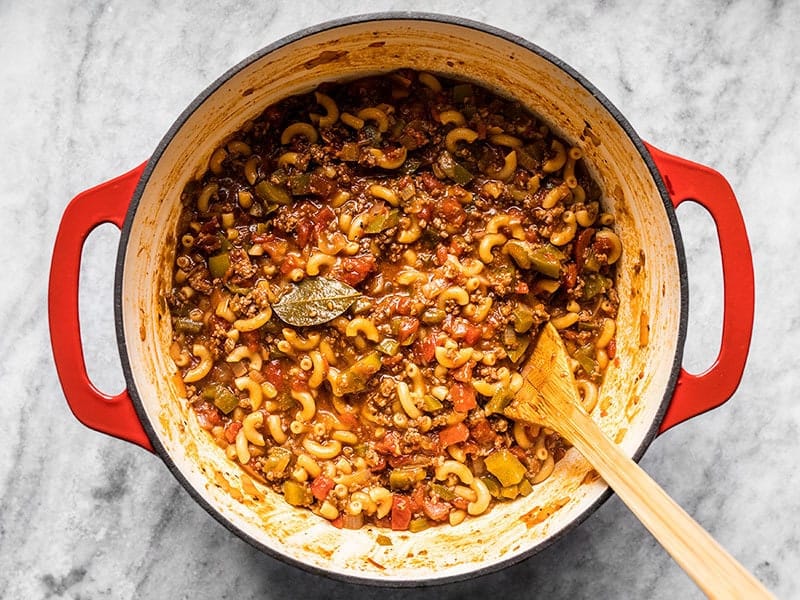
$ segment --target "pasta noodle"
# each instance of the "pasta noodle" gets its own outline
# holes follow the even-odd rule
[[[248,332],[258,329],[264,325],[270,320],[272,313],[271,308],[266,308],[253,317],[245,319],[238,319],[233,324],[234,328],[240,331]]]
[[[322,106],[326,110],[326,114],[323,116],[316,115],[317,124],[322,128],[328,128],[333,126],[339,118],[339,110],[337,104],[331,97],[319,92],[315,92],[315,98],[318,104]],[[315,115],[311,114],[313,118]]]
[[[492,177],[503,181],[507,181],[515,174],[517,165],[517,152],[513,150],[504,157],[504,165],[499,169],[488,169],[487,174]]]
[[[465,125],[466,121],[465,117],[460,111],[454,110],[447,110],[440,113],[439,120],[443,125],[451,124],[455,125],[459,127]]]
[[[563,168],[567,160],[567,154],[563,143],[554,139],[551,143],[551,149],[554,155],[542,164],[542,169],[544,173],[552,173],[558,171]]]
[[[262,426],[263,422],[263,413],[257,411],[249,414],[244,418],[242,430],[249,443],[260,446],[265,446],[266,443],[261,433],[256,429]]]
[[[196,343],[192,348],[192,354],[200,359],[198,364],[186,371],[183,377],[183,381],[186,383],[192,383],[203,379],[210,371],[213,365],[213,360],[209,351],[205,346]]]
[[[458,143],[461,142],[471,143],[478,139],[478,133],[471,129],[464,127],[457,127],[448,132],[445,138],[445,148],[451,153],[455,154],[458,150]]]
[[[562,218],[564,224],[562,228],[552,233],[550,237],[550,242],[556,246],[563,246],[572,241],[577,233],[577,223],[576,218],[573,212],[568,210],[563,213]]]
[[[300,136],[306,138],[309,143],[314,145],[318,140],[318,134],[315,128],[310,124],[301,122],[297,122],[286,127],[281,135],[281,144],[285,145],[290,143],[295,137]]]
[[[248,376],[238,377],[234,382],[236,387],[239,391],[247,391],[250,403],[251,410],[256,411],[260,408],[263,400],[263,392],[260,385]]]
[[[303,442],[303,446],[309,454],[318,459],[330,459],[338,456],[341,451],[341,442],[334,440],[329,440],[323,444],[307,438]]]
[[[483,237],[479,245],[478,251],[478,255],[485,264],[491,263],[494,259],[492,252],[492,249],[497,246],[503,245],[507,240],[506,236],[500,233],[496,233],[492,234],[488,234]]]
[[[304,422],[309,422],[313,418],[316,411],[316,403],[313,395],[309,392],[292,390],[291,397],[298,402],[299,402],[302,408],[295,416],[296,420]]]
[[[377,125],[378,131],[382,133],[388,131],[389,124],[388,115],[382,110],[376,107],[369,107],[361,110],[357,113],[357,117],[363,121],[372,121]]]

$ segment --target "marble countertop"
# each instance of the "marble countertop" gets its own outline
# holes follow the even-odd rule
[[[388,590],[356,586],[311,575],[267,557],[229,533],[196,504],[153,454],[82,427],[69,412],[53,366],[46,315],[46,284],[55,233],[67,202],[78,192],[125,171],[146,159],[182,109],[217,76],[252,52],[306,25],[367,11],[418,10],[455,14],[506,29],[547,49],[581,72],[622,111],[642,137],[665,150],[719,169],[734,187],[749,230],[756,272],[756,318],[749,361],[739,389],[727,404],[657,437],[640,464],[725,547],[780,598],[800,597],[800,487],[795,464],[800,453],[800,295],[800,238],[790,217],[800,199],[800,88],[800,4],[789,2],[713,2],[701,10],[691,1],[493,2],[491,10],[466,2],[362,2],[314,0],[289,4],[250,1],[138,2],[64,0],[44,3],[0,2],[0,148],[0,215],[6,241],[0,245],[0,261],[9,277],[0,287],[0,422],[6,423],[0,462],[0,598],[477,598],[494,596],[568,598],[692,598],[702,594],[615,496],[570,535],[528,561],[488,576],[432,589]],[[110,393],[124,388],[114,335],[112,289],[118,230],[106,224],[91,235],[84,253],[80,295],[87,367],[97,386]],[[691,307],[685,367],[700,372],[713,362],[720,339],[721,275],[716,237],[710,217],[701,209],[687,205],[678,211],[689,263]]]

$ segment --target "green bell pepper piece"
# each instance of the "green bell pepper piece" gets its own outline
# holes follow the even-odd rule
[[[462,103],[468,98],[473,97],[473,87],[469,84],[459,84],[454,86],[452,91],[453,95],[453,102],[457,104]]]
[[[596,373],[597,365],[594,355],[594,348],[593,344],[589,343],[577,349],[573,356],[578,362],[586,373],[587,375],[592,376]]]
[[[200,333],[204,325],[203,321],[198,321],[188,318],[178,318],[175,323],[175,330],[181,333],[186,333],[195,335]]]
[[[399,209],[392,209],[386,213],[382,213],[374,216],[367,224],[364,229],[365,232],[371,234],[379,233],[390,228],[397,226],[399,222]]]
[[[418,517],[413,519],[409,522],[408,531],[413,533],[421,531],[430,527],[431,525],[430,521],[425,517]]]
[[[426,475],[425,469],[420,467],[405,467],[393,469],[389,475],[389,484],[391,489],[396,490],[404,490],[425,479]]]
[[[420,317],[422,321],[427,324],[437,324],[443,322],[446,317],[446,312],[438,308],[427,308]]]
[[[288,467],[293,453],[288,449],[276,446],[269,449],[267,455],[262,464],[263,471],[274,478],[278,478],[282,476]]]
[[[601,275],[594,273],[590,273],[584,278],[583,297],[586,299],[590,299],[598,295],[606,292],[611,286],[611,281],[607,278]]]
[[[306,506],[311,504],[312,498],[310,491],[305,485],[292,480],[286,480],[283,484],[283,492],[286,502],[294,506]]]
[[[256,185],[255,188],[256,195],[263,201],[281,205],[290,205],[292,201],[290,194],[286,189],[267,180],[263,180]]]
[[[430,490],[437,496],[443,500],[448,501],[452,500],[456,497],[456,493],[446,486],[438,483],[431,483],[429,486]]]
[[[229,253],[224,252],[219,254],[213,255],[208,258],[208,266],[210,274],[214,278],[222,278],[226,273],[230,267],[230,260]]]
[[[502,414],[504,409],[511,403],[513,396],[507,388],[500,388],[486,404],[484,410],[487,416],[494,413]]]
[[[203,398],[213,402],[217,408],[227,415],[233,411],[238,405],[239,401],[235,394],[225,385],[218,383],[211,383],[204,388],[201,394]]]
[[[503,487],[512,486],[520,483],[525,475],[526,469],[516,456],[506,449],[498,449],[487,456],[484,460],[485,466],[490,473],[495,476]]]
[[[545,246],[534,248],[530,255],[531,267],[546,276],[554,279],[558,279],[560,275],[561,265],[561,261],[565,258],[564,254],[553,246],[549,244]]]
[[[495,475],[487,474],[480,477],[481,481],[485,484],[490,494],[495,498],[499,497],[501,490],[501,486]]]
[[[532,310],[527,306],[523,304],[519,304],[514,309],[512,313],[512,318],[514,331],[519,334],[529,331],[534,322],[534,315]]]
[[[376,347],[379,351],[389,356],[394,356],[398,353],[400,345],[398,341],[391,338],[384,338]]]
[[[443,408],[443,404],[435,397],[429,394],[425,394],[422,399],[422,409],[426,412],[434,412]]]

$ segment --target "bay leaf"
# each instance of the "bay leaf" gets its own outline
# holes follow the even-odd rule
[[[291,284],[291,289],[272,305],[273,310],[281,320],[290,325],[297,326],[309,326],[318,325],[329,321],[344,313],[361,294],[350,286],[337,280],[321,277],[308,277],[295,284]]]

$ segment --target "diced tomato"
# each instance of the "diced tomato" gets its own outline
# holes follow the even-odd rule
[[[302,267],[302,260],[298,255],[291,254],[284,257],[280,265],[280,272],[285,275],[289,273],[294,269]]]
[[[471,437],[480,445],[485,445],[492,444],[497,435],[492,429],[487,419],[483,419],[472,425],[470,432]]]
[[[457,237],[452,237],[449,247],[449,252],[459,258],[464,252],[464,247]]]
[[[436,337],[433,333],[417,341],[414,346],[414,351],[415,357],[420,363],[427,364],[434,360],[436,344]]]
[[[575,263],[569,263],[566,267],[562,276],[564,285],[568,289],[573,289],[577,282],[577,267]]]
[[[481,338],[483,331],[481,327],[471,324],[467,320],[460,317],[454,317],[449,314],[442,326],[444,330],[450,334],[455,340],[464,340],[468,345],[472,345]]]
[[[398,342],[402,343],[407,340],[416,333],[419,328],[420,323],[419,320],[413,317],[401,317],[397,335]]]
[[[358,418],[355,414],[348,412],[343,412],[337,416],[338,420],[345,425],[350,429],[354,429],[359,426],[359,422]]]
[[[235,442],[237,435],[243,425],[240,421],[231,421],[225,429],[224,434],[226,439],[231,445]]]
[[[616,356],[616,339],[612,338],[609,342],[606,348],[606,351],[610,359],[614,359]]]
[[[448,252],[448,248],[445,246],[440,244],[437,247],[435,255],[436,263],[439,267],[440,266],[444,265],[447,260]]]
[[[200,232],[195,243],[196,246],[204,251],[208,254],[214,253],[221,248],[221,239],[219,235],[205,232]]]
[[[317,500],[321,501],[325,500],[328,494],[335,484],[333,480],[323,475],[319,475],[314,479],[310,485],[311,493]]]
[[[439,444],[442,449],[455,444],[465,441],[469,436],[470,432],[466,425],[462,423],[456,423],[456,424],[446,427],[439,432]]]
[[[461,445],[462,451],[467,454],[479,455],[481,450],[477,443],[471,442],[466,442]]]
[[[218,409],[212,404],[208,402],[203,402],[194,408],[202,428],[209,431],[215,426],[221,424],[222,420]]]
[[[392,296],[389,306],[391,314],[406,316],[410,315],[412,306],[412,301],[410,296]]]
[[[419,180],[424,190],[435,197],[441,194],[445,188],[445,184],[434,176],[432,173],[426,172],[421,172],[419,178]]]
[[[464,340],[466,344],[471,346],[481,338],[482,332],[481,328],[477,326],[468,323],[465,331]]]
[[[330,196],[336,188],[335,182],[321,175],[314,173],[312,173],[309,178],[308,189],[308,193],[322,198],[326,198]]]
[[[335,269],[331,274],[332,277],[350,285],[354,286],[363,281],[376,267],[376,260],[374,256],[370,255],[365,256],[347,257],[341,258]]]
[[[419,484],[414,488],[409,498],[409,508],[413,513],[419,511],[423,509],[423,504],[425,497],[425,489],[423,485]]]
[[[375,442],[374,447],[377,452],[384,454],[391,454],[394,456],[399,456],[402,454],[400,446],[400,434],[396,431],[388,431],[381,440]]]
[[[403,531],[407,530],[411,520],[412,512],[409,506],[410,502],[408,497],[396,494],[392,495],[391,524],[391,529],[397,531]]]
[[[343,529],[343,517],[344,516],[340,515],[331,521],[330,520],[331,525],[339,529]]]
[[[260,335],[258,331],[244,331],[240,332],[239,340],[241,344],[245,345],[251,352],[255,351],[259,351],[261,346],[260,339]]]
[[[521,281],[516,284],[516,286],[514,292],[517,294],[525,294],[529,293],[529,287],[527,283],[522,281]]]
[[[477,407],[475,392],[473,386],[468,383],[456,382],[450,388],[449,393],[453,406],[456,411],[464,413],[468,412],[472,409]]]
[[[313,220],[315,225],[315,230],[319,233],[326,230],[328,226],[335,218],[335,214],[330,207],[326,205],[313,216]]]
[[[467,500],[458,496],[454,498],[449,502],[456,508],[462,510],[467,510],[469,504]]]
[[[593,250],[598,254],[609,255],[613,249],[613,245],[607,237],[597,237],[592,245]]]
[[[280,360],[273,360],[266,363],[266,365],[262,368],[262,372],[266,380],[278,390],[282,390],[286,389],[287,384],[284,366]]]
[[[592,228],[587,228],[581,232],[581,233],[578,237],[574,247],[574,255],[576,267],[578,272],[582,271],[584,262],[586,258],[586,251],[596,231]]]
[[[425,202],[420,208],[417,214],[418,219],[428,221],[431,219],[433,212],[433,206],[431,202]]]
[[[288,249],[288,242],[285,240],[270,234],[255,234],[252,239],[254,243],[260,244],[273,262],[278,262],[282,260]]]
[[[212,291],[210,295],[210,301],[212,309],[216,309],[223,300],[225,296],[222,289],[216,286]]]
[[[442,521],[447,520],[450,510],[449,505],[443,502],[438,502],[426,497],[423,499],[422,506],[423,511],[428,518],[435,521]]]
[[[460,339],[463,335],[466,322],[463,318],[454,316],[451,314],[447,314],[445,319],[442,323],[442,329],[455,339]]]
[[[459,367],[451,371],[451,374],[454,380],[461,382],[468,383],[472,380],[472,372],[475,366],[475,362],[470,360]]]
[[[404,454],[399,456],[389,456],[387,460],[388,464],[393,468],[400,468],[408,466],[414,463],[415,459],[413,455],[409,454]]]
[[[524,464],[528,463],[528,458],[524,450],[520,447],[515,445],[511,447],[508,451],[515,456]]]
[[[308,243],[314,228],[313,223],[308,220],[302,220],[297,223],[295,233],[296,231],[296,242],[300,248],[304,248]]]
[[[370,471],[375,473],[383,471],[386,467],[387,463],[386,459],[381,456],[376,454],[372,457],[368,458],[368,463]]]
[[[403,354],[398,353],[398,354],[392,357],[384,356],[381,360],[382,365],[386,367],[391,367],[400,363],[406,359]]]
[[[460,227],[466,218],[466,213],[458,199],[448,196],[443,199],[439,205],[438,212],[446,219],[448,223]]]
[[[293,375],[290,386],[292,391],[299,392],[305,392],[309,391],[309,387],[307,382],[308,372],[304,371],[301,371]]]

